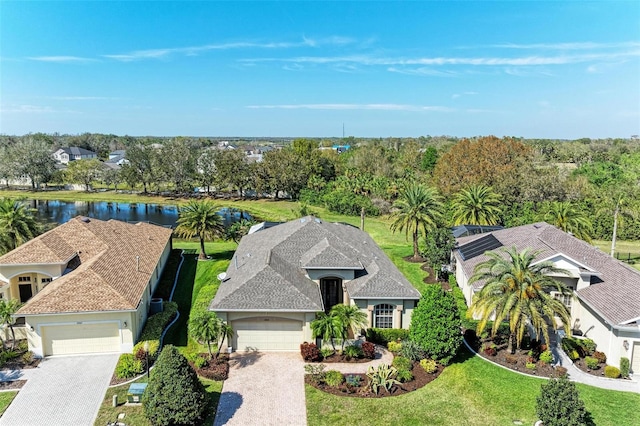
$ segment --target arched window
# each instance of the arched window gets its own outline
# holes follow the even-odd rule
[[[393,328],[393,313],[394,307],[389,304],[380,304],[375,306],[374,311],[374,328]]]

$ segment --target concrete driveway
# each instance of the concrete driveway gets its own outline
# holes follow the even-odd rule
[[[12,426],[81,425],[93,425],[96,416],[103,399],[120,354],[75,356],[44,358],[36,369],[28,370],[27,381],[6,411],[0,419],[0,425]]]
[[[224,383],[214,426],[231,425],[306,425],[306,409],[304,383],[304,363],[299,353],[249,352],[251,353],[237,353],[232,356],[229,377]]]

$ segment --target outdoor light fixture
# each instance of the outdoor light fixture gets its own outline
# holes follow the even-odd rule
[[[628,340],[624,340],[623,342],[623,346],[625,350],[628,350],[629,348],[629,344]]]
[[[127,323],[126,320],[123,324],[124,328],[127,328]]]
[[[145,341],[143,347],[143,348],[145,352],[145,359],[147,374],[147,379],[149,379],[149,342],[147,341]]]

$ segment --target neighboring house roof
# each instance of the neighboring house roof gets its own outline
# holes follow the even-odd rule
[[[68,272],[54,280],[32,298],[18,311],[18,315],[70,312],[81,312],[127,310],[135,310],[171,236],[173,230],[145,223],[131,224],[115,220],[103,221],[91,218],[76,217],[0,257],[0,265],[19,265],[56,263],[68,265]]]
[[[92,155],[94,156],[98,155],[94,152],[83,148],[77,147],[63,147],[59,149],[70,155],[76,156],[79,155],[84,156],[88,156]]]
[[[374,298],[403,299],[420,299],[420,294],[402,274],[375,243],[368,234],[350,225],[337,223],[329,223],[310,216],[274,226],[257,227],[242,239],[227,270],[226,276],[210,306],[211,311],[269,311],[273,310],[315,312],[324,310],[318,285],[306,276],[306,269],[341,270],[355,270],[356,278],[345,283],[351,299]]]
[[[502,229],[504,228],[501,226],[474,225],[460,225],[452,228],[452,233],[455,239],[456,238],[490,232]]]
[[[536,260],[543,260],[559,255],[569,258],[582,265],[581,271],[588,271],[597,277],[588,287],[575,291],[578,297],[593,308],[609,322],[615,325],[625,325],[640,318],[640,272],[606,254],[595,247],[544,222],[490,232],[489,234],[476,235],[457,239],[458,245],[453,252],[467,277],[471,277],[477,264],[489,258],[483,253],[464,260],[461,251],[490,234],[505,248],[515,247],[519,251],[528,248],[539,251]],[[476,288],[483,284],[475,283]]]

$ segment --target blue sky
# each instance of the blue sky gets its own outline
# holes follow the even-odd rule
[[[343,122],[346,136],[371,137],[437,135],[469,136],[493,134],[535,138],[626,137],[640,133],[640,1],[565,2],[516,1],[294,2],[151,2],[52,2],[0,1],[0,133],[56,132],[67,133],[95,132],[133,135],[232,136],[342,136]]]

